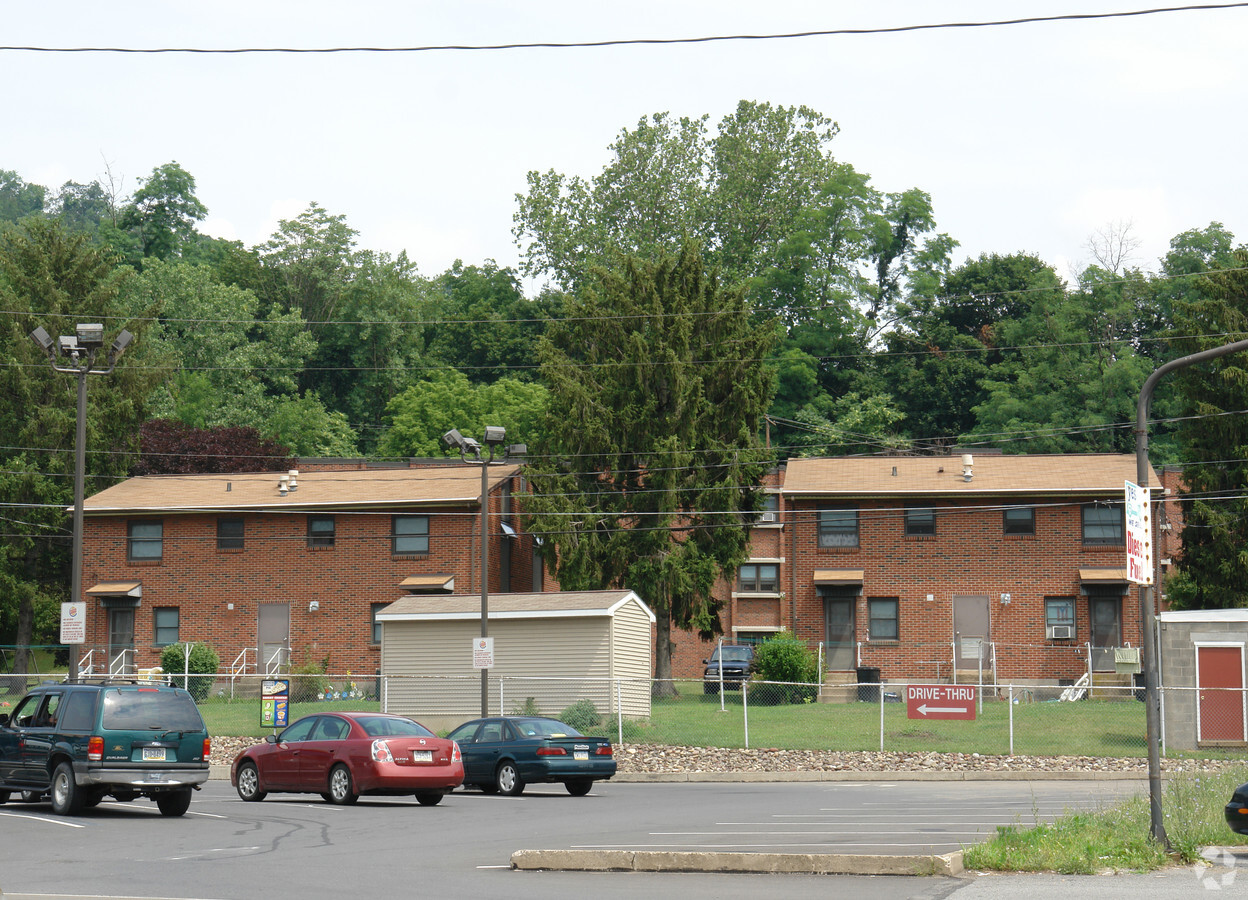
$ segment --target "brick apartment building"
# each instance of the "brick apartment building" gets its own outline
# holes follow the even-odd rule
[[[1076,678],[1089,670],[1115,672],[1115,648],[1141,645],[1138,591],[1126,581],[1123,509],[1124,482],[1137,480],[1134,455],[979,455],[794,459],[776,476],[775,502],[754,530],[752,558],[740,569],[736,585],[724,585],[724,639],[755,643],[783,628],[820,650],[829,680],[853,681],[861,669],[876,669],[882,679],[976,680],[982,670],[985,679],[1049,682]],[[677,677],[697,676],[712,645],[682,633],[672,657]],[[1154,503],[1154,547],[1167,510]],[[1149,482],[1159,494],[1163,483],[1153,474]]]
[[[84,507],[83,585],[87,610],[87,651],[95,671],[107,670],[110,661],[130,668],[155,665],[167,643],[204,640],[218,652],[223,667],[245,662],[249,671],[265,671],[266,661],[297,667],[326,662],[332,672],[375,673],[381,660],[376,612],[407,593],[479,593],[481,467],[430,460],[403,467],[375,467],[353,462],[303,462],[295,472],[136,477],[87,498]],[[492,530],[489,566],[491,592],[543,590],[541,572],[534,564],[532,541],[519,534],[513,520],[512,495],[520,478],[517,465],[494,465],[488,471]]]

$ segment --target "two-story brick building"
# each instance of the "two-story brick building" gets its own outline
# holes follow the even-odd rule
[[[185,640],[209,642],[227,665],[245,664],[253,672],[278,663],[298,667],[327,661],[331,671],[376,672],[380,661],[378,611],[408,592],[469,593],[480,592],[481,466],[427,459],[397,468],[345,461],[302,462],[300,470],[283,473],[135,477],[87,498],[84,509],[83,599],[88,610],[86,647],[93,669],[154,665],[164,645]],[[518,533],[511,499],[520,478],[515,464],[488,467],[492,535],[489,544],[490,592],[543,590],[541,567],[534,565],[533,542]]]
[[[852,681],[861,669],[875,669],[887,679],[973,680],[980,677],[1053,683],[1092,671],[1116,671],[1115,648],[1141,645],[1138,594],[1126,580],[1123,510],[1124,482],[1137,480],[1133,455],[980,455],[792,459],[778,476],[775,501],[754,530],[752,558],[740,569],[736,584],[724,586],[722,622],[727,639],[753,643],[783,628],[820,650],[830,679]],[[678,639],[673,668],[679,677],[697,675],[710,646],[687,633]],[[1159,495],[1161,482],[1154,473],[1149,480]]]

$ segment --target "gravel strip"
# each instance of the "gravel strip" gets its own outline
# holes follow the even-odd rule
[[[1068,756],[1050,757],[998,756],[958,753],[859,752],[691,747],[640,744],[617,747],[615,756],[620,774],[715,773],[778,773],[808,771],[884,772],[889,771],[932,772],[1070,772],[1074,773],[1131,772],[1147,777],[1147,759]],[[1242,761],[1218,760],[1162,759],[1162,772],[1215,772],[1243,767]],[[213,760],[216,765],[228,765],[240,751],[259,742],[256,738],[219,736],[212,739]]]

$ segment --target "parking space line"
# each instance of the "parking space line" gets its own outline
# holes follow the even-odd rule
[[[36,815],[4,812],[0,812],[0,817],[24,819],[75,828],[85,828],[85,825],[60,819],[50,818]]]

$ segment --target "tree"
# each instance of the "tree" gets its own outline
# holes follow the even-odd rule
[[[1243,414],[1245,393],[1248,388],[1248,359],[1242,351],[1181,369],[1174,373],[1183,402],[1184,419],[1178,431],[1183,467],[1184,492],[1181,499],[1184,523],[1179,571],[1168,581],[1167,594],[1173,607],[1195,609],[1248,607],[1248,494],[1248,423]],[[1194,280],[1198,297],[1180,301],[1175,308],[1176,354],[1186,355],[1248,338],[1248,247],[1233,252],[1229,267]]]
[[[181,255],[183,249],[194,240],[194,224],[207,216],[207,209],[195,195],[195,178],[174,161],[155,168],[149,178],[139,179],[140,187],[122,213],[120,227],[137,235],[143,258],[152,257],[163,260]]]
[[[611,269],[597,269],[568,305],[566,318],[552,323],[541,345],[542,374],[552,394],[544,426],[531,442],[530,475],[535,493],[526,498],[532,515],[529,530],[544,537],[544,559],[566,590],[624,587],[637,591],[657,616],[656,677],[663,686],[671,676],[671,627],[690,628],[708,636],[721,630],[713,588],[718,577],[732,577],[749,550],[749,525],[762,501],[759,486],[765,466],[757,435],[774,386],[764,361],[773,343],[774,329],[753,321],[742,290],[727,290],[691,243],[677,255],[662,254],[656,261],[627,256]]]
[[[198,429],[172,419],[153,419],[142,424],[140,432],[140,452],[134,468],[135,475],[284,471],[291,468],[292,457],[289,449],[249,427],[226,427]]]
[[[14,171],[0,170],[0,223],[15,223],[28,216],[43,213],[47,189],[43,186],[26,182]]]
[[[55,334],[77,322],[105,322],[111,332],[122,322],[136,336],[122,361],[108,377],[91,379],[86,425],[86,486],[92,493],[125,476],[137,449],[138,426],[146,417],[145,401],[163,372],[144,345],[147,321],[128,318],[119,296],[130,272],[117,269],[102,250],[92,247],[84,234],[70,235],[54,221],[31,217],[0,239],[0,302],[12,313],[0,333],[0,394],[8,401],[0,407],[0,427],[7,438],[0,451],[0,502],[10,510],[5,526],[4,554],[0,554],[0,621],[6,626],[3,643],[30,644],[40,608],[68,598],[70,526],[65,510],[72,503],[76,417],[76,378],[51,371],[46,359],[27,335],[35,325],[42,324]],[[25,659],[19,655],[17,671],[24,671]]]

